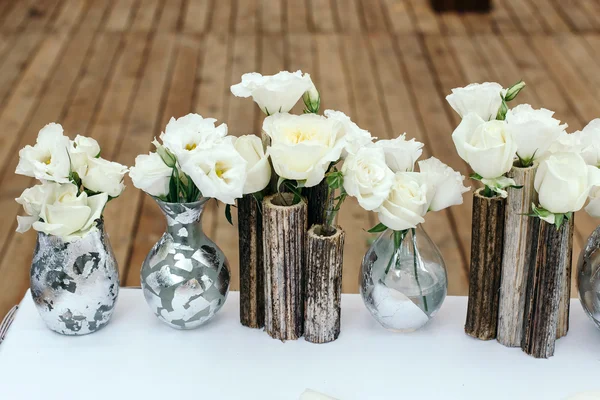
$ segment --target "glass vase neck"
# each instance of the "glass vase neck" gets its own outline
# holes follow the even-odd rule
[[[201,220],[205,205],[208,199],[204,198],[198,201],[190,203],[170,203],[155,199],[161,210],[165,216],[167,221],[167,232],[184,238],[192,235],[203,234]]]

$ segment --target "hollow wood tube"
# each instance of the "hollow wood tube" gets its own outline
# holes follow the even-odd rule
[[[520,347],[522,339],[523,319],[527,279],[531,265],[531,258],[535,258],[536,243],[532,242],[533,236],[537,237],[538,219],[526,216],[531,212],[531,203],[537,203],[537,194],[534,188],[535,174],[537,167],[521,168],[514,166],[508,174],[519,186],[524,186],[520,189],[509,189],[505,209],[505,222],[499,306],[497,338],[498,342],[509,347]]]
[[[564,266],[562,270],[563,274],[561,298],[559,305],[559,311],[557,329],[557,339],[567,335],[569,327],[570,304],[571,290],[572,258],[574,223],[575,214],[573,214],[569,221],[565,223],[568,232],[566,233],[568,244],[563,260]]]
[[[238,200],[239,261],[240,277],[240,321],[242,325],[252,328],[262,328],[264,324],[264,313],[265,309],[264,298],[264,277],[262,227],[262,218],[258,201],[249,193]]]
[[[482,188],[473,193],[473,209],[471,253],[471,260],[469,276],[469,293],[467,313],[465,328],[465,333],[473,337],[483,340],[490,340],[496,338],[498,315],[498,308],[503,249],[505,206],[506,200],[500,197],[487,198],[481,195]]]
[[[305,268],[307,217],[307,205],[304,197],[298,204],[292,205],[294,195],[290,193],[281,193],[269,196],[263,200],[263,240],[265,307],[265,330],[271,337],[282,340],[295,340],[302,336],[304,325],[304,294],[303,272]]]
[[[303,189],[303,195],[306,196],[308,207],[308,227],[318,224],[323,224],[325,217],[325,211],[329,204],[330,200],[328,194],[329,188],[325,178],[321,183],[313,187]]]
[[[537,242],[537,254],[534,266],[529,275],[527,289],[524,318],[523,338],[521,347],[524,352],[536,358],[550,358],[554,353],[555,343],[557,336],[557,329],[559,318],[560,304],[564,295],[563,289],[567,260],[572,251],[572,231],[567,221],[557,230],[555,225],[540,220]]]
[[[336,340],[340,333],[341,303],[342,281],[343,251],[345,233],[339,226],[335,226],[335,233],[328,236],[322,236],[322,225],[313,225],[307,233],[307,255],[306,278],[304,331],[305,340],[314,343],[326,343]]]

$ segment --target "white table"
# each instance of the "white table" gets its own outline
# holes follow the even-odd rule
[[[533,359],[517,349],[505,348],[494,341],[484,342],[467,337],[463,332],[466,304],[465,297],[449,297],[435,319],[422,330],[411,334],[397,334],[386,331],[371,318],[358,295],[343,295],[342,332],[338,340],[330,344],[316,345],[300,340],[283,343],[272,339],[264,332],[239,325],[239,294],[232,291],[224,307],[212,322],[194,331],[176,331],[159,322],[147,307],[140,289],[122,289],[111,323],[99,332],[83,337],[65,337],[47,330],[38,316],[28,292],[5,341],[0,347],[0,399],[145,399],[260,399],[295,400],[305,388],[312,388],[343,400],[404,399],[562,399],[577,392],[600,389],[600,333],[584,314],[577,300],[572,301],[571,329],[568,336],[557,342],[555,356],[548,360]]]

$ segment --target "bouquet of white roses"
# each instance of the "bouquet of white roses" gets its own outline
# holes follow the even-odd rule
[[[94,139],[78,135],[73,141],[64,135],[62,126],[55,123],[47,124],[39,133],[35,146],[25,146],[19,153],[19,162],[15,173],[40,179],[41,183],[25,190],[16,201],[22,205],[27,215],[18,217],[18,232],[25,232],[32,227],[38,231],[57,236],[69,241],[79,238],[96,229],[96,221],[101,218],[105,205],[109,200],[119,196],[124,189],[123,178],[128,169],[120,164],[100,158],[101,147]]]
[[[269,183],[271,171],[259,137],[252,135],[243,136],[238,138],[227,135],[227,124],[215,125],[216,119],[202,117],[197,114],[189,114],[177,119],[172,117],[160,137],[162,144],[155,139],[152,143],[157,151],[137,157],[130,173],[134,186],[163,201],[174,203],[188,203],[195,202],[202,198],[214,198],[230,205],[244,194],[259,192]]]
[[[361,129],[340,111],[326,110],[322,116],[318,114],[321,102],[320,94],[313,83],[309,74],[304,74],[300,71],[293,73],[284,71],[272,76],[263,76],[257,73],[243,74],[241,83],[231,86],[231,92],[238,97],[252,97],[266,116],[262,128],[268,143],[266,150],[278,179],[277,191],[284,188],[294,193],[294,203],[300,201],[302,188],[315,187],[325,180],[329,186],[329,206],[325,225],[330,226],[346,195],[343,191],[337,197],[333,198],[336,189],[342,189],[340,172],[335,165],[364,146],[371,143],[373,139],[368,131]],[[305,106],[304,113],[300,115],[289,114],[290,109],[302,98]]]

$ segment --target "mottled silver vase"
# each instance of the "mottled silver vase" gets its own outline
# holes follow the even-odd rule
[[[224,304],[229,290],[230,279],[229,264],[222,251],[203,233],[201,220],[206,198],[194,203],[167,203],[156,199],[167,220],[167,230],[145,259],[141,272],[141,284],[147,303],[158,318],[173,328],[182,329],[193,329],[209,321]]]
[[[585,247],[581,252],[578,263],[577,279],[579,295],[580,300],[585,312],[598,328],[600,328],[600,226],[589,237]]]
[[[117,263],[104,228],[103,220],[97,220],[97,230],[90,232],[82,238],[67,242],[59,237],[39,232],[31,268],[31,293],[40,315],[47,326],[53,331],[67,335],[83,335],[95,332],[105,326],[111,318],[119,291],[119,277]]]

